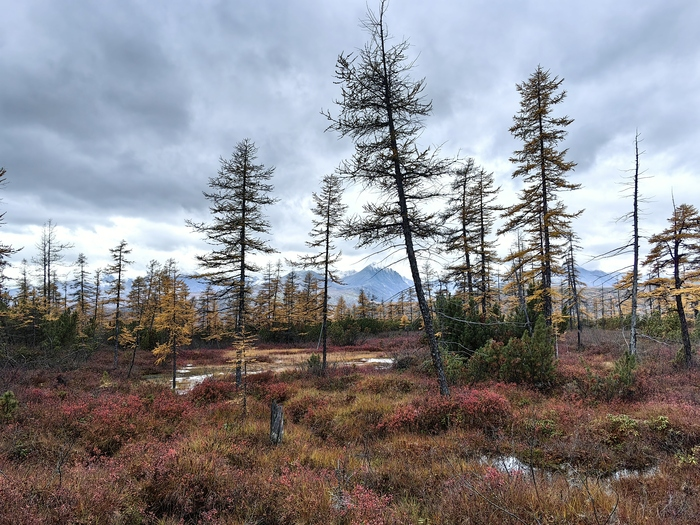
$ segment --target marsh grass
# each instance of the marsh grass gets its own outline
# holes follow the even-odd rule
[[[565,338],[561,340],[557,384],[548,392],[508,383],[455,384],[449,400],[437,395],[433,379],[417,365],[387,370],[335,366],[324,378],[301,368],[252,376],[246,411],[232,377],[213,379],[186,395],[176,395],[166,387],[136,379],[127,380],[122,370],[112,371],[109,350],[76,370],[3,370],[0,375],[4,391],[12,391],[17,404],[0,425],[0,523],[233,524],[317,523],[322,524],[386,524],[521,523],[626,524],[696,523],[700,510],[700,409],[698,368],[680,372],[671,367],[672,349],[645,346],[635,377],[644,384],[631,398],[589,396],[585,387],[587,365],[594,374],[607,374],[625,350],[614,334],[593,332],[580,353]],[[361,349],[404,356],[420,356],[419,341],[413,338],[364,340]],[[269,442],[270,401],[282,401],[286,419],[284,441],[276,446]],[[212,365],[226,356],[222,349],[216,358],[204,351],[189,356]],[[137,371],[147,369],[146,359],[139,356]]]

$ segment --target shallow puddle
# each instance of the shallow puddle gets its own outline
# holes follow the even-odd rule
[[[483,456],[479,459],[482,464],[486,464],[508,474],[511,474],[519,471],[523,473],[530,473],[530,466],[520,460],[514,456],[503,456],[491,457]],[[637,477],[652,477],[659,473],[660,470],[658,466],[652,466],[647,468],[638,470],[634,469],[621,469],[598,476],[600,479],[611,480],[618,480]],[[575,481],[579,480],[583,474],[569,465],[563,464],[559,470],[549,470],[533,468],[534,472],[538,473],[542,473],[546,476],[551,476],[558,473],[563,475],[570,481]]]
[[[217,377],[235,373],[235,364],[199,366],[189,363],[176,370],[176,392],[185,393],[209,377]],[[293,366],[280,360],[269,363],[252,361],[248,366],[246,374],[251,375],[270,370],[277,372],[304,365],[300,363]],[[373,366],[377,369],[389,369],[393,364],[393,358],[363,358],[355,361],[347,361],[337,362],[338,366]],[[172,384],[172,372],[160,374],[155,374],[143,377],[145,380],[168,384]],[[335,366],[331,361],[328,366]]]
[[[228,374],[235,373],[235,367],[231,365],[198,366],[191,364],[187,364],[176,371],[176,391],[179,393],[186,393],[198,384],[210,377],[219,376],[224,376]],[[172,384],[172,371],[167,373],[147,375],[142,378],[145,380],[170,385]]]

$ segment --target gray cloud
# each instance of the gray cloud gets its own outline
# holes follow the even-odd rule
[[[134,260],[172,256],[185,268],[194,266],[191,254],[206,247],[184,225],[184,219],[207,220],[208,208],[201,192],[238,141],[249,136],[259,146],[259,162],[276,168],[274,184],[280,203],[268,210],[273,230],[272,244],[285,253],[303,252],[310,225],[309,202],[319,180],[351,152],[351,144],[323,131],[327,124],[319,110],[336,111],[333,101],[340,93],[332,78],[337,54],[362,48],[367,38],[358,21],[366,12],[365,1],[331,2],[316,0],[251,2],[158,2],[120,1],[55,3],[48,0],[31,0],[3,5],[4,28],[0,36],[0,165],[7,169],[9,183],[2,192],[6,221],[0,236],[27,248],[21,256],[31,256],[38,229],[49,217],[65,228],[64,236],[89,239],[94,231],[107,247],[131,238]],[[444,155],[474,156],[503,185],[503,202],[512,202],[521,183],[510,179],[509,156],[518,145],[508,132],[519,102],[515,84],[525,81],[539,63],[564,79],[568,95],[560,110],[574,118],[565,146],[578,166],[572,178],[586,189],[563,197],[571,208],[587,208],[577,225],[586,254],[610,249],[627,230],[613,221],[629,205],[618,193],[623,170],[632,166],[634,131],[641,131],[647,175],[643,191],[656,200],[648,205],[645,227],[651,232],[663,227],[670,210],[671,187],[677,198],[697,205],[700,191],[689,179],[698,164],[698,113],[700,106],[700,47],[696,29],[700,6],[681,0],[564,2],[499,0],[474,2],[393,0],[388,13],[389,29],[396,39],[409,38],[416,61],[415,76],[427,78],[426,95],[433,100],[434,113],[426,122],[424,144],[441,144]],[[105,256],[103,243],[77,244],[76,250],[94,250],[93,261]],[[360,259],[349,243],[342,244],[349,261]]]

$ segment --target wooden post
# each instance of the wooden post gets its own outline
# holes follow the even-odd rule
[[[271,406],[270,438],[271,442],[276,445],[282,441],[284,432],[283,407],[273,400]]]

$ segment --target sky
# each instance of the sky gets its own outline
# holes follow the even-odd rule
[[[11,258],[10,276],[17,275],[21,260],[35,257],[43,226],[51,219],[58,241],[72,244],[58,273],[68,275],[79,253],[85,254],[90,270],[109,265],[109,250],[125,240],[131,250],[131,276],[144,274],[148,261],[174,258],[184,272],[196,272],[195,254],[207,252],[208,245],[185,225],[186,219],[204,223],[212,219],[203,192],[218,169],[220,157],[229,158],[237,143],[249,137],[259,149],[257,162],[276,169],[272,181],[279,202],[266,210],[271,226],[270,244],[280,252],[265,260],[290,259],[308,251],[312,198],[322,179],[353,153],[352,143],[328,131],[324,110],[337,114],[340,89],[333,77],[337,55],[359,50],[369,38],[359,22],[378,2],[359,0],[259,0],[255,1],[93,0],[0,0],[3,21],[0,41],[0,165],[7,170],[6,184],[0,191],[0,212],[5,212],[0,241],[22,250]],[[580,239],[579,263],[587,269],[616,270],[629,264],[631,258],[593,259],[630,241],[631,224],[615,220],[631,210],[632,202],[623,185],[634,166],[634,134],[640,135],[643,204],[642,233],[647,236],[665,228],[675,202],[700,206],[700,31],[700,2],[689,0],[557,0],[391,0],[386,19],[394,43],[409,40],[414,79],[426,78],[425,96],[434,103],[419,144],[439,146],[444,157],[471,157],[493,175],[502,188],[499,203],[514,204],[523,181],[511,177],[514,166],[507,160],[520,145],[508,131],[520,106],[516,85],[525,81],[539,65],[564,81],[567,96],[554,113],[574,118],[563,146],[577,166],[568,179],[583,188],[560,196],[570,210],[586,209],[573,226]],[[367,262],[392,263],[344,241],[340,269],[360,270]],[[355,210],[367,195],[353,188],[346,190],[347,203]],[[434,251],[431,263],[437,269],[445,260]],[[501,254],[511,248],[508,239],[501,240]]]

